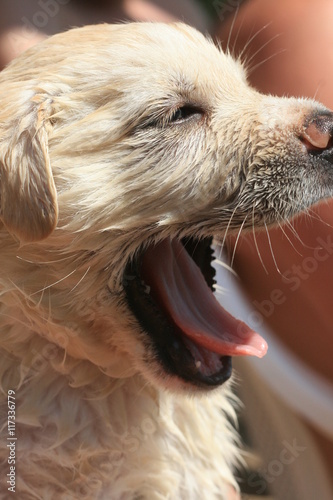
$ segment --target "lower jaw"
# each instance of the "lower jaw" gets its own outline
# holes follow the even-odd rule
[[[200,352],[207,358],[214,357],[214,362],[212,367],[202,365],[193,353],[197,350],[196,346],[179,331],[177,326],[163,313],[151,295],[147,293],[146,286],[140,276],[140,271],[138,267],[138,262],[134,261],[127,265],[124,275],[124,289],[128,305],[148,339],[155,358],[161,366],[167,377],[174,377],[184,382],[188,386],[208,390],[215,388],[223,384],[232,376],[232,358],[228,356],[222,356],[208,351],[200,346]],[[209,276],[211,280],[213,284],[213,276]],[[210,272],[210,266],[206,266]]]

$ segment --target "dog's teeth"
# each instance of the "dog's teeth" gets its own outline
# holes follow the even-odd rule
[[[200,369],[201,365],[201,361],[199,360],[198,359],[195,363],[196,368],[199,369]]]

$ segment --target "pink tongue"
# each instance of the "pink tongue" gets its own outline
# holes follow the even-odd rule
[[[249,328],[246,324],[235,318],[222,308],[211,291],[198,267],[190,257],[180,242],[166,239],[155,246],[149,247],[143,256],[142,265],[142,275],[146,284],[150,286],[152,294],[182,332],[190,339],[198,345],[218,354],[231,356],[242,355],[254,355],[260,357],[265,356],[267,349],[267,344],[261,336]]]

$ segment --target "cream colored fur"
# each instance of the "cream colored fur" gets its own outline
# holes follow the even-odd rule
[[[262,223],[261,196],[246,190],[241,204],[235,196],[243,182],[242,169],[250,173],[277,154],[283,165],[290,152],[289,140],[302,130],[304,116],[322,108],[310,101],[266,98],[248,87],[242,65],[220,51],[196,31],[183,25],[132,24],[128,25],[86,27],[53,37],[17,59],[0,75],[0,173],[1,177],[0,284],[0,381],[6,415],[8,389],[16,390],[17,469],[16,488],[19,499],[90,499],[133,500],[226,499],[230,485],[235,485],[232,472],[238,454],[229,420],[235,418],[229,389],[218,389],[207,395],[163,371],[124,299],[122,280],[126,263],[144,243],[190,234],[222,236],[227,226],[239,229],[247,210],[252,221]],[[277,208],[281,217],[290,216],[304,206],[304,189],[299,198],[291,193],[289,206],[282,206],[276,188],[270,188],[277,205],[265,215],[268,223],[276,219]],[[200,111],[186,122],[172,125],[168,121],[176,109],[190,101]],[[7,440],[0,440],[2,497],[7,498]],[[320,197],[308,183],[308,203]],[[4,420],[2,433],[6,436],[7,424]]]

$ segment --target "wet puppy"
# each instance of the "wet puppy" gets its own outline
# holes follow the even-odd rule
[[[10,424],[3,425],[13,448],[9,450],[7,439],[1,439],[2,491],[13,488],[21,498],[66,499],[227,499],[235,485],[232,470],[238,455],[229,421],[233,413],[227,381],[231,374],[232,355],[264,355],[267,346],[261,337],[230,315],[218,304],[209,288],[213,285],[210,244],[213,236],[221,240],[226,231],[265,226],[290,217],[333,192],[332,142],[333,116],[322,106],[310,100],[284,99],[261,95],[248,86],[242,65],[223,53],[194,29],[182,25],[130,24],[84,27],[53,37],[17,58],[0,76],[0,193],[1,217],[0,380]]]

